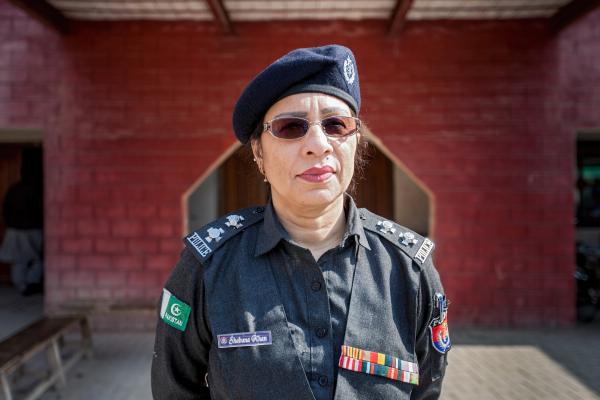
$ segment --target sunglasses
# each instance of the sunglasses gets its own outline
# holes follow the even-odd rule
[[[305,136],[312,125],[320,125],[323,131],[328,137],[335,138],[340,138],[352,135],[360,130],[361,122],[358,118],[347,116],[331,116],[318,121],[311,122],[305,118],[289,116],[291,117],[278,117],[263,124],[263,131],[268,131],[276,138],[287,140],[294,140],[299,139]]]

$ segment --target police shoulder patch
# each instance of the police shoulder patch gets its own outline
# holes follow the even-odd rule
[[[186,245],[200,261],[204,261],[208,259],[214,251],[230,239],[247,228],[263,219],[264,207],[258,206],[243,209],[230,213],[225,216],[210,223],[186,236],[183,240]]]
[[[395,245],[416,262],[421,265],[425,263],[435,246],[432,241],[407,228],[386,219],[375,214],[366,209],[362,208],[358,210],[363,222],[364,228],[377,233]]]
[[[448,309],[448,302],[445,296],[441,293],[435,293],[433,300],[434,306],[434,312],[433,317],[429,325],[431,336],[431,341],[435,350],[442,354],[446,354],[451,347],[451,342],[449,334],[447,319]]]

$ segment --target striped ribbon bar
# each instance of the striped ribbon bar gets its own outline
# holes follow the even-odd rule
[[[418,385],[419,379],[418,367],[416,363],[405,361],[386,354],[369,351],[343,345],[342,352],[339,362],[339,367],[358,372],[381,376],[411,384]]]

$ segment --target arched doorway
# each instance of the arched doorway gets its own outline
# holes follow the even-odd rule
[[[358,206],[367,208],[373,212],[407,227],[423,235],[431,234],[431,194],[402,164],[388,156],[390,153],[372,133],[367,132],[367,137],[370,143],[367,157],[369,162],[362,175],[357,177],[357,186],[352,194]],[[265,203],[267,194],[266,186],[252,161],[252,155],[246,147],[238,147],[209,174],[189,190],[186,202],[187,214],[187,233],[199,228],[222,215],[237,209]]]

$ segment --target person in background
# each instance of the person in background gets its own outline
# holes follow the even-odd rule
[[[9,188],[3,202],[3,216],[6,229],[3,242],[0,251],[0,260],[11,264],[11,280],[15,288],[25,295],[29,295],[43,291],[43,198],[42,169],[38,158],[25,149],[21,166],[21,179]]]
[[[292,399],[296,400],[365,399],[437,399],[440,394],[450,342],[447,325],[448,304],[437,272],[432,263],[433,241],[357,206],[348,191],[357,164],[362,162],[365,140],[361,132],[359,76],[353,52],[339,45],[294,50],[271,64],[250,82],[237,102],[233,116],[234,130],[239,141],[251,147],[258,168],[271,192],[267,205],[235,211],[186,236],[182,256],[164,287],[159,308],[151,378],[154,399]]]

